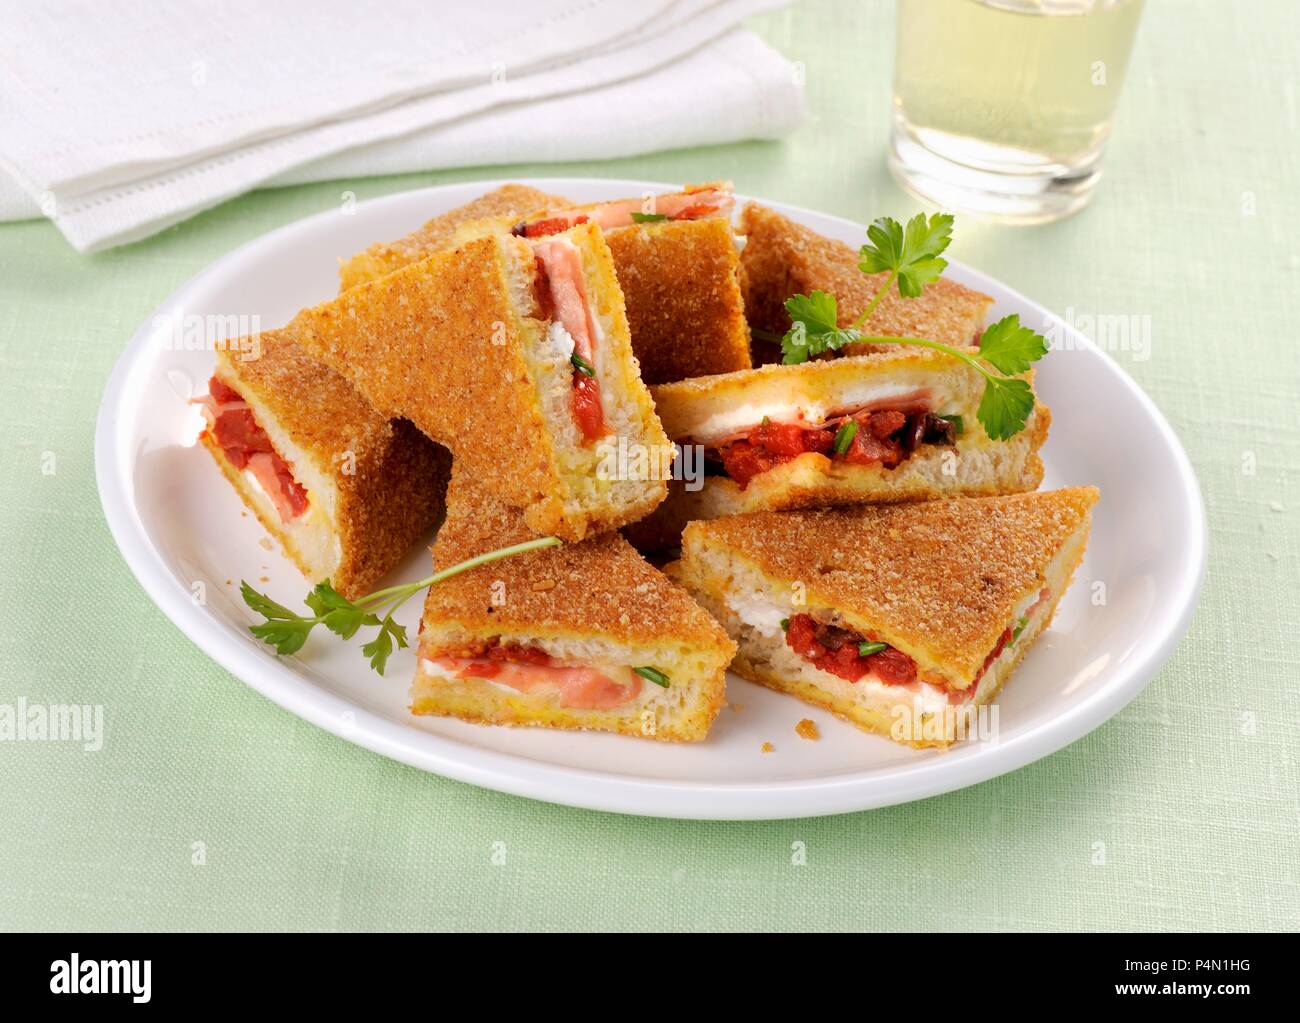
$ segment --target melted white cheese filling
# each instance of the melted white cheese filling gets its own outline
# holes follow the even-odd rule
[[[849,385],[842,390],[833,403],[811,401],[801,404],[788,402],[748,403],[707,416],[691,433],[696,442],[707,445],[759,425],[766,418],[776,423],[794,423],[816,427],[839,410],[909,397],[921,389],[913,379],[908,382]],[[942,408],[943,399],[936,395],[931,407],[938,409]]]
[[[902,702],[900,695],[906,693],[911,696],[914,707],[923,712],[939,711],[947,707],[949,703],[946,690],[918,679],[907,686],[887,684],[873,674],[867,674],[851,685],[860,689],[864,696],[892,702]],[[782,620],[799,613],[792,608],[785,608],[757,596],[733,593],[726,597],[729,609],[745,624],[768,639],[780,638],[781,643],[785,643],[784,630],[781,625]],[[847,682],[834,676],[838,682]]]

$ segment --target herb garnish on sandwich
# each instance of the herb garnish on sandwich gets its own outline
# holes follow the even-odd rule
[[[664,431],[683,451],[702,452],[704,479],[671,482],[668,499],[646,518],[627,527],[627,536],[643,550],[675,546],[685,522],[739,513],[1005,493],[1033,489],[1042,481],[1043,467],[1039,452],[1049,430],[1050,410],[1040,403],[1028,414],[1024,428],[1006,440],[991,437],[977,413],[985,380],[968,362],[937,351],[897,346],[863,355],[807,361],[797,365],[767,365],[750,370],[653,386],[651,390]],[[1022,381],[1029,389],[1032,371]]]
[[[879,218],[866,230],[870,241],[861,248],[859,268],[865,273],[887,273],[887,277],[869,304],[848,327],[839,327],[837,298],[822,291],[792,296],[784,302],[793,324],[782,339],[783,363],[794,365],[853,344],[872,343],[921,346],[940,351],[966,363],[984,377],[985,384],[977,415],[989,437],[1001,441],[1023,430],[1035,400],[1028,381],[1018,378],[1049,350],[1046,339],[1021,324],[1015,313],[987,327],[980,336],[977,353],[928,338],[866,335],[861,328],[894,285],[904,298],[915,298],[940,277],[948,262],[940,256],[950,243],[953,217],[947,214],[915,215],[905,227],[890,217]]]

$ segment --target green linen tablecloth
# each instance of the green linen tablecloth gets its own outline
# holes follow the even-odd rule
[[[1069,221],[1033,230],[962,224],[952,253],[1054,308],[1150,316],[1151,358],[1117,356],[1168,417],[1191,455],[1208,505],[1212,549],[1202,604],[1181,647],[1138,700],[1093,734],[1035,765],[959,793],[875,812],[777,823],[685,823],[584,812],[480,790],[383,759],[285,713],[210,661],[151,604],[120,558],[99,510],[91,443],[101,389],[131,333],[176,286],[231,249],[276,227],[337,204],[344,188],[364,198],[435,183],[501,176],[588,174],[685,181],[733,177],[738,189],[860,219],[915,209],[884,171],[894,5],[827,0],[754,19],[756,29],[804,68],[813,120],[784,142],[739,144],[591,164],[488,168],[262,191],[229,203],[142,243],[93,257],[78,256],[46,221],[0,226],[0,703],[101,703],[107,708],[106,740],[98,753],[71,743],[0,743],[0,926],[6,929],[439,928],[1294,929],[1300,919],[1300,742],[1300,530],[1300,132],[1300,7],[1289,1],[1150,0],[1100,192],[1093,207]],[[806,865],[792,865],[793,842],[806,844]]]

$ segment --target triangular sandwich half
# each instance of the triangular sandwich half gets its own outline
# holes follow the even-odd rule
[[[837,297],[840,326],[848,326],[865,309],[887,278],[887,274],[862,274],[857,251],[843,242],[830,239],[766,207],[750,203],[742,211],[738,231],[746,240],[741,254],[746,314],[751,328],[782,336],[792,324],[783,303],[792,296],[819,290]],[[956,346],[976,345],[993,298],[941,276],[915,298],[904,298],[894,289],[888,291],[864,326],[864,333],[875,335],[919,336]],[[776,344],[759,342],[755,344],[756,362],[780,361],[781,353]],[[854,344],[842,350],[843,354],[858,354],[875,346]]]
[[[731,669],[743,677],[830,710],[859,727],[915,745],[943,745],[954,738],[955,709],[986,704],[994,698],[1051,618],[1085,552],[1096,488],[1084,487],[993,497],[809,512],[763,513],[689,524],[684,533],[682,558],[671,570],[722,623],[740,647]]]
[[[725,669],[736,648],[726,634],[686,592],[644,561],[616,532],[577,543],[506,557],[431,586],[420,627],[418,669],[411,693],[412,713],[449,716],[485,723],[609,731],[664,740],[703,740],[723,701]],[[434,547],[435,570],[532,537],[516,512],[489,495],[457,462],[448,496],[448,514]]]
[[[750,332],[745,317],[737,243],[729,221],[734,202],[731,182],[712,182],[687,186],[679,192],[571,206],[549,205],[529,215],[512,229],[530,238],[583,222],[594,222],[603,230],[610,245],[625,298],[634,347],[647,385],[750,368]]]
[[[1002,441],[990,438],[976,416],[985,384],[978,371],[946,354],[918,348],[894,348],[876,353],[789,365],[769,365],[742,372],[692,379],[650,388],[668,438],[681,447],[683,463],[670,488],[670,496],[652,515],[629,528],[629,536],[643,549],[674,545],[685,522],[748,512],[1006,493],[1033,489],[1041,482],[1043,469],[1038,453],[1050,425],[1050,410],[1039,401],[1021,431]]]
[[[348,377],[371,403],[387,415],[404,417],[449,449],[495,496],[524,511],[530,528],[573,540],[638,519],[655,507],[667,493],[662,473],[651,468],[672,458],[632,352],[624,305],[607,244],[596,227],[586,223],[558,235],[529,240],[502,233],[477,239],[452,252],[440,252],[298,314],[289,328],[307,351]],[[651,452],[642,462],[611,459],[611,451]]]
[[[199,438],[242,499],[306,576],[316,582],[328,577],[337,591],[353,599],[364,594],[405,556],[412,543],[440,519],[451,460],[447,450],[428,439],[405,420],[390,420],[376,412],[347,380],[310,357],[281,330],[250,336],[219,351],[207,394],[198,399],[207,424]]]

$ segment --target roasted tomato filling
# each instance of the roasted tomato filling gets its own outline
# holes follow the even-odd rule
[[[588,222],[589,218],[585,215],[578,215],[571,218],[562,216],[549,217],[529,223],[521,223],[514,228],[514,233],[530,238],[541,237],[562,232],[573,226]]]
[[[956,427],[952,421],[938,416],[923,407],[860,412],[815,428],[795,423],[763,423],[753,428],[744,436],[720,445],[712,457],[721,463],[725,473],[744,489],[755,476],[808,452],[820,453],[836,461],[859,465],[880,464],[886,468],[894,468],[923,443],[950,444],[955,443]],[[852,439],[842,452],[836,450],[836,436],[852,422]]]
[[[289,466],[275,450],[268,436],[238,392],[213,377],[209,380],[209,394],[200,401],[208,421],[207,429],[229,462],[238,470],[249,469],[277,509],[282,521],[287,523],[305,512],[309,504],[306,491],[296,480]]]
[[[444,649],[434,655],[424,651],[423,656],[449,658],[472,662],[475,676],[490,677],[499,672],[500,665],[509,662],[539,666],[551,665],[552,659],[543,649],[529,645],[511,642],[502,644],[498,637],[454,648]]]
[[[711,185],[703,185],[655,197],[652,212],[648,214],[641,199],[627,199],[592,205],[584,210],[548,211],[534,220],[522,220],[513,226],[512,234],[528,238],[538,238],[560,233],[579,224],[592,222],[605,231],[633,225],[648,215],[653,223],[661,220],[682,221],[702,219],[729,211],[734,206],[734,197],[728,188],[718,188]]]
[[[595,331],[591,322],[578,253],[574,247],[558,242],[541,242],[534,250],[535,268],[533,291],[540,319],[559,323],[573,340],[572,407],[575,421],[585,443],[591,443],[607,435],[599,382],[595,376]]]
[[[453,674],[458,679],[486,679],[525,694],[553,694],[564,707],[589,710],[609,710],[622,707],[641,692],[641,678],[631,672],[626,672],[626,680],[620,682],[601,669],[590,666],[557,664],[544,650],[527,644],[501,643],[497,637],[489,640],[437,651],[421,646],[421,656]]]
[[[851,630],[818,622],[809,614],[797,614],[790,619],[786,632],[786,643],[790,648],[822,670],[854,683],[869,674],[890,685],[907,685],[917,678],[916,664],[909,656],[892,647],[863,656],[859,652],[859,645],[869,640]]]

